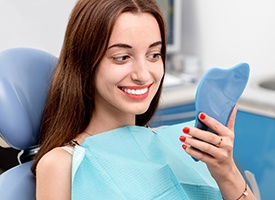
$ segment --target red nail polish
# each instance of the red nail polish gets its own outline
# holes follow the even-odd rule
[[[187,147],[187,145],[183,144],[182,147],[185,151]]]
[[[188,127],[184,127],[183,130],[184,133],[188,134],[190,132],[190,128]]]
[[[199,117],[200,117],[201,120],[204,120],[206,117],[202,112]]]
[[[185,142],[186,141],[186,137],[184,136],[180,136],[179,140],[180,138],[180,141]]]

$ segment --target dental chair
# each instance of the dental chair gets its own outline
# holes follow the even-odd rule
[[[0,175],[0,200],[35,200],[35,178],[31,172],[30,168],[32,163],[32,159],[39,149],[37,145],[41,118],[45,102],[47,97],[50,80],[57,61],[56,57],[46,52],[40,50],[28,48],[14,48],[0,52],[0,136],[9,146],[17,150],[21,150],[18,156],[18,165],[6,171]],[[0,162],[6,162],[2,160]]]

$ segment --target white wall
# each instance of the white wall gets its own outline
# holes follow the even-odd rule
[[[194,5],[192,5],[195,13],[193,21],[196,23],[197,39],[195,44],[197,53],[200,57],[204,68],[215,67],[228,67],[243,61],[249,63],[251,67],[251,76],[254,77],[270,74],[275,74],[275,25],[274,21],[275,17],[275,0],[216,0],[192,0]]]
[[[48,51],[55,55],[59,55],[62,44],[66,26],[69,15],[76,1],[77,0],[0,0],[0,51],[8,48],[19,47],[30,47],[37,48]]]
[[[196,54],[200,57],[203,68],[206,69],[210,67],[228,67],[243,61],[248,62],[251,66],[251,76],[257,75],[275,73],[275,35],[275,0],[207,0],[183,0],[183,50],[187,53]],[[8,48],[21,46],[39,48],[58,55],[61,47],[66,26],[70,12],[76,1],[77,0],[0,0],[0,51]]]

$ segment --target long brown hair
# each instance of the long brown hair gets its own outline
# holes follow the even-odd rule
[[[162,41],[162,46],[161,53],[165,69],[166,49],[166,36],[165,23],[161,12],[155,0],[79,0],[72,11],[68,24],[63,45],[57,66],[52,81],[44,111],[41,127],[40,136],[40,149],[33,163],[32,170],[34,174],[38,162],[44,154],[56,147],[64,145],[67,142],[72,140],[88,126],[91,117],[94,110],[95,80],[95,72],[98,65],[104,56],[107,49],[108,42],[112,32],[115,22],[119,15],[125,12],[144,12],[152,14],[156,19],[159,25]],[[150,120],[157,108],[161,92],[163,80],[162,78],[161,84],[147,111],[143,114],[136,116],[136,125],[144,125]]]

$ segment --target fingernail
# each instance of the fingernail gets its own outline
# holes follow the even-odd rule
[[[188,127],[184,127],[183,130],[184,133],[188,134],[190,132],[190,128]]]
[[[186,137],[184,136],[180,136],[179,140],[180,138],[180,141],[185,142],[186,141]]]
[[[187,145],[183,144],[182,147],[185,151],[187,147]]]
[[[201,120],[204,120],[206,117],[202,112],[199,117]]]

